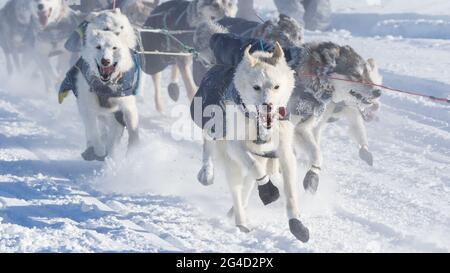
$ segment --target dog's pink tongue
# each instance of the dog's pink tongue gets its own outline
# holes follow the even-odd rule
[[[114,71],[114,66],[111,66],[107,67],[101,67],[102,74],[105,76],[107,76],[111,75]]]
[[[39,18],[39,21],[41,25],[45,27],[46,25],[47,27],[48,20],[48,16],[46,12],[42,12],[38,14]]]

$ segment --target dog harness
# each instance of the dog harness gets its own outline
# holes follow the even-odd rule
[[[134,64],[133,68],[128,71],[123,73],[119,79],[114,83],[109,82],[105,83],[92,72],[87,62],[81,57],[74,66],[67,72],[66,76],[59,89],[59,101],[61,104],[71,90],[76,97],[78,97],[78,86],[76,86],[76,78],[81,74],[89,84],[91,92],[95,93],[99,98],[100,103],[102,107],[107,107],[107,104],[103,103],[108,99],[114,97],[122,97],[136,95],[139,89],[141,69],[139,63],[139,57],[133,51],[132,55]]]

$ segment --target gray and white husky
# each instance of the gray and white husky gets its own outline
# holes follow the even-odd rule
[[[27,0],[9,0],[0,11],[0,46],[4,51],[7,67],[8,74],[13,74],[14,69],[20,70],[21,64],[20,56],[31,47],[30,42],[32,40],[30,36],[31,8],[31,1]]]
[[[95,30],[87,33],[86,42],[81,52],[81,57],[72,69],[67,73],[66,78],[61,86],[59,97],[61,103],[70,90],[76,95],[79,111],[86,130],[87,149],[82,155],[85,160],[104,160],[105,156],[114,154],[114,148],[121,138],[124,128],[127,128],[129,138],[128,143],[129,149],[134,147],[139,141],[138,125],[139,121],[135,95],[139,86],[139,79],[142,75],[139,67],[138,60],[127,45],[115,34],[109,31],[101,31]]]
[[[329,42],[323,43],[311,43],[305,44],[296,71],[298,77],[296,90],[291,98],[289,107],[292,114],[292,120],[296,125],[296,141],[309,154],[310,168],[304,179],[304,188],[313,193],[317,190],[323,160],[320,145],[322,132],[328,122],[335,120],[339,117],[343,117],[350,122],[350,134],[357,142],[360,149],[360,157],[371,166],[373,160],[368,148],[368,143],[365,125],[365,120],[370,120],[379,107],[379,98],[382,92],[376,85],[381,84],[382,78],[373,59],[365,60],[349,46],[342,46]]]
[[[285,59],[283,50],[277,42],[273,53],[258,51],[250,53],[251,45],[245,50],[243,59],[236,68],[232,85],[227,89],[224,101],[226,112],[225,116],[226,138],[214,140],[216,152],[214,153],[219,162],[223,162],[233,201],[233,210],[236,226],[245,233],[250,231],[246,214],[246,209],[251,191],[256,181],[261,199],[266,204],[272,202],[274,197],[278,198],[279,194],[278,190],[269,179],[271,175],[280,171],[283,177],[287,206],[286,206],[290,230],[296,238],[304,242],[309,240],[309,230],[301,223],[297,191],[297,169],[293,146],[294,127],[278,110],[286,107],[295,85],[294,71],[289,67]],[[229,107],[234,110],[229,112]]]

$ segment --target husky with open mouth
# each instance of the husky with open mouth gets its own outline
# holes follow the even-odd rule
[[[80,13],[71,10],[64,0],[36,0],[31,2],[30,6],[32,15],[33,35],[33,54],[39,67],[48,90],[52,90],[56,79],[60,76],[57,71],[66,71],[70,66],[72,62],[76,60],[75,56],[64,50],[64,42],[81,21]],[[56,66],[52,66],[52,57],[56,58]]]
[[[293,148],[294,126],[286,117],[286,107],[295,85],[294,71],[288,66],[281,45],[276,43],[272,53],[258,50],[260,44],[248,44],[237,66],[226,67],[219,65],[214,67],[207,73],[191,106],[192,117],[195,123],[204,129],[205,134],[212,138],[211,142],[215,159],[223,163],[233,200],[232,214],[234,214],[236,226],[243,232],[250,232],[245,210],[253,187],[257,182],[260,197],[264,205],[269,204],[279,198],[279,191],[269,178],[280,170],[283,178],[286,197],[289,226],[292,233],[298,240],[306,243],[309,239],[309,231],[300,220],[300,216],[297,192],[297,184],[296,161]],[[210,107],[216,107],[214,115],[205,122],[204,118]],[[214,126],[210,127],[211,120]]]
[[[139,142],[138,119],[138,114],[135,96],[138,92],[141,75],[139,60],[117,35],[109,31],[99,31],[95,30],[87,33],[86,43],[81,52],[81,57],[75,65],[67,74],[65,79],[60,88],[59,99],[61,104],[71,90],[77,98],[77,102],[80,114],[85,127],[87,146],[86,151],[82,153],[82,157],[88,161],[96,160],[101,161],[107,156],[113,154],[115,147],[119,142],[126,126],[128,133],[128,149],[133,148]]]

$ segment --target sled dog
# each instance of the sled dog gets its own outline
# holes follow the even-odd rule
[[[117,35],[112,32],[95,30],[87,33],[86,42],[81,52],[81,57],[75,65],[67,74],[65,79],[60,88],[59,99],[61,104],[71,90],[76,97],[80,115],[84,124],[87,144],[87,149],[81,156],[88,161],[97,160],[102,161],[108,155],[112,155],[116,145],[120,140],[125,126],[128,133],[128,149],[132,148],[139,142],[138,119],[138,114],[135,96],[139,88],[141,74],[139,60]]]
[[[186,52],[193,47],[193,32],[198,25],[206,20],[217,20],[227,16],[234,16],[236,13],[236,7],[235,0],[206,0],[180,1],[173,0],[162,3],[155,8],[150,15],[145,24],[146,28],[160,29],[172,31],[182,31],[185,33],[177,34],[173,36],[161,33],[141,33],[143,46],[146,51],[177,52]],[[192,57],[178,56],[146,55],[143,69],[146,74],[152,75],[155,92],[155,103],[156,109],[160,112],[164,111],[161,87],[161,73],[167,66],[174,65],[177,69],[172,69],[171,82],[168,89],[170,98],[176,101],[179,97],[179,88],[177,82],[178,75],[180,72],[187,91],[188,98],[192,99],[197,89],[192,77],[192,71],[191,67],[192,61]]]
[[[205,134],[210,136],[215,135],[212,143],[215,155],[224,166],[233,201],[233,210],[236,225],[242,232],[250,232],[245,211],[249,196],[254,185],[257,181],[260,198],[265,205],[271,203],[279,197],[279,191],[270,179],[271,175],[280,171],[283,176],[290,230],[296,238],[305,243],[309,238],[309,230],[301,223],[297,193],[297,185],[296,162],[293,147],[294,128],[292,123],[287,120],[285,109],[295,85],[294,71],[289,67],[285,59],[283,50],[277,42],[272,53],[260,51],[251,52],[252,45],[247,46],[243,56],[236,68],[230,71],[217,66],[208,72],[193,103],[193,107],[196,107],[197,96],[204,96],[201,102],[208,101],[213,92],[224,94],[212,96],[218,99],[211,105],[221,105],[225,112],[222,126],[219,121],[214,127],[216,132],[211,131],[207,124],[203,124],[203,120],[196,120],[195,108],[193,118],[196,124],[202,124]],[[214,75],[226,76],[231,75],[231,82],[220,84],[226,90],[217,90],[215,84],[210,85],[209,81],[215,81]],[[224,128],[223,134],[216,134],[220,128]],[[202,111],[209,111],[205,107]],[[216,113],[215,118],[221,115]]]
[[[80,22],[80,16],[78,12],[71,10],[64,0],[38,0],[30,2],[30,6],[32,18],[34,49],[33,54],[42,73],[42,76],[48,90],[53,90],[53,84],[58,77],[58,71],[65,71],[70,66],[71,60],[75,61],[74,57],[64,50],[64,42]],[[53,67],[51,63],[52,56],[57,58],[57,66]]]
[[[30,49],[30,43],[32,40],[32,33],[30,32],[31,12],[31,2],[27,0],[9,0],[0,11],[0,46],[3,50],[6,62],[8,74],[12,74],[15,70],[21,70],[21,56],[25,51]]]
[[[310,167],[303,181],[304,188],[312,193],[316,192],[319,181],[319,176],[322,166],[322,155],[320,147],[321,134],[327,123],[334,120],[339,116],[345,117],[350,123],[350,135],[355,138],[360,148],[360,157],[370,165],[372,164],[372,156],[368,149],[368,144],[364,121],[369,119],[378,109],[381,90],[372,84],[381,84],[382,78],[373,59],[365,60],[349,46],[342,46],[329,42],[321,43],[306,43],[302,49],[303,53],[298,61],[296,72],[298,77],[296,88],[290,102],[289,110],[292,115],[292,120],[296,125],[295,134],[297,143],[309,154]]]

